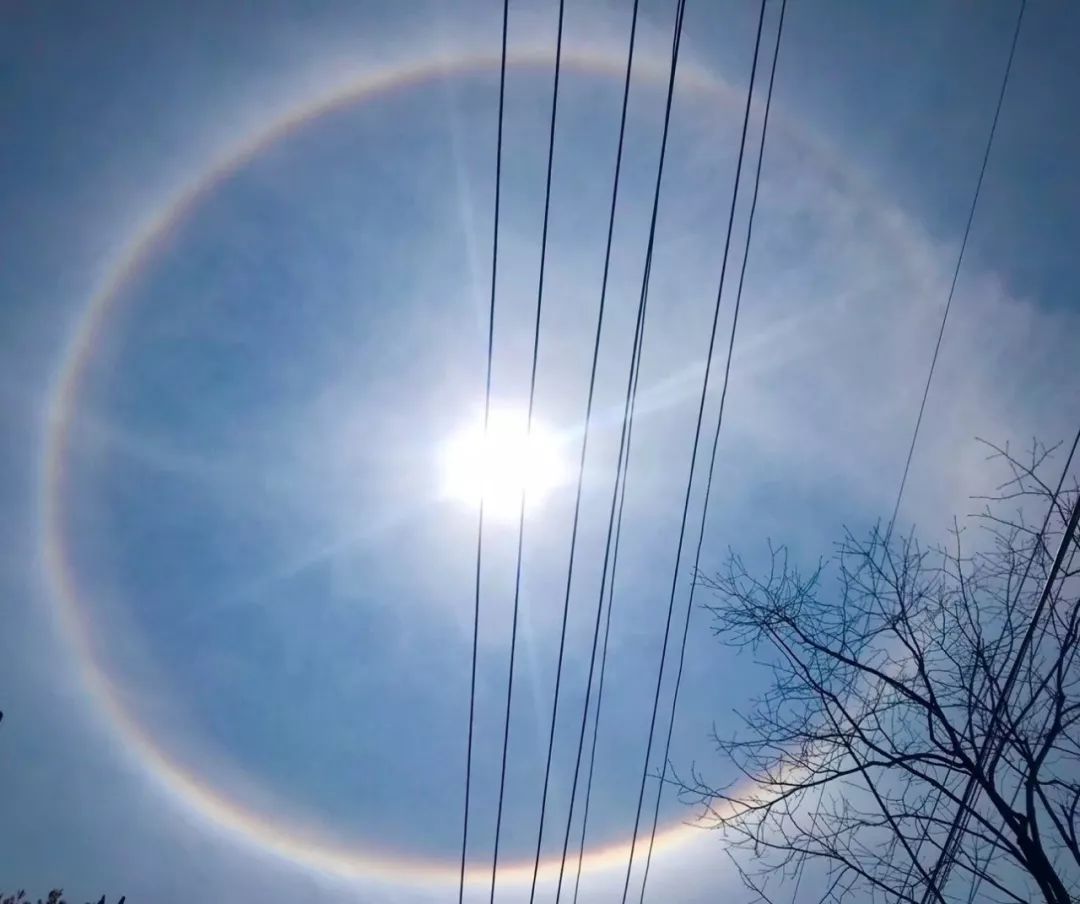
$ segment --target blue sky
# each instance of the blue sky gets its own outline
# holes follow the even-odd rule
[[[76,390],[65,465],[63,541],[94,650],[130,721],[178,768],[281,831],[386,854],[454,864],[461,808],[475,512],[439,494],[439,449],[482,403],[497,74],[489,66],[447,71],[313,119],[259,150],[198,198],[119,290]],[[178,791],[93,694],[46,572],[42,482],[52,392],[79,319],[152,220],[276,122],[339,95],[371,74],[498,53],[500,4],[281,4],[224,10],[212,4],[5,7],[0,186],[8,211],[0,225],[0,509],[4,679],[0,733],[0,801],[22,816],[0,827],[0,884],[167,902],[217,894],[255,900],[447,901],[452,890],[348,875],[268,847]],[[843,523],[858,528],[891,509],[1011,36],[1013,5],[812,3],[789,9],[703,565],[717,564],[729,544],[757,556],[770,536],[810,559],[826,552]],[[1079,83],[1076,10],[1034,3],[1029,10],[901,517],[935,539],[992,477],[973,438],[1056,441],[1074,429],[1078,376],[1069,356],[1079,319],[1070,260],[1078,235],[1080,134],[1068,107]],[[624,838],[632,819],[734,164],[756,12],[749,4],[690,2],[661,207],[590,834],[598,844]],[[536,411],[577,455],[599,288],[629,3],[569,4]],[[625,171],[588,464],[547,835],[552,852],[564,825],[657,147],[672,4],[642,2],[641,70],[633,85]],[[528,512],[504,852],[520,862],[534,843],[573,501],[569,486]],[[509,406],[525,402],[538,257],[551,70],[532,61],[509,70],[494,396]],[[489,529],[481,636],[474,858],[490,851],[516,534],[505,522]],[[672,759],[724,776],[707,737],[751,696],[762,675],[718,646],[696,613]],[[718,839],[705,835],[658,859],[649,887],[661,899],[706,900],[732,882]],[[554,3],[511,2],[510,42],[516,59],[554,51]],[[585,877],[600,900],[622,880],[618,869]],[[691,815],[669,800],[666,822]]]

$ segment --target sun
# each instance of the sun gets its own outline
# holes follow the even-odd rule
[[[482,423],[461,431],[445,443],[442,450],[442,468],[443,490],[447,497],[473,505],[483,502],[485,513],[500,519],[510,520],[518,516],[523,497],[530,508],[545,501],[552,491],[564,481],[567,470],[560,440],[554,432],[534,417],[530,428],[525,410],[514,408],[492,408],[485,433]]]

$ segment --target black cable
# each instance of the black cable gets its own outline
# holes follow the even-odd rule
[[[889,533],[898,513],[900,501],[908,476],[936,365],[971,229],[1006,91],[1016,50],[1027,0],[1021,0],[1008,58],[980,168],[975,190],[970,207],[938,334],[936,340],[929,370],[901,480],[897,500],[889,525]]]
[[[543,294],[549,221],[561,62],[564,9],[564,0],[560,0],[559,5],[551,114],[550,118],[548,152],[539,271],[526,425],[526,437],[530,436],[534,410]],[[523,557],[526,491],[523,485],[520,500],[511,636],[502,752],[490,891],[490,903],[494,904],[501,825],[504,804],[513,685]],[[586,442],[588,431],[588,414],[585,429]],[[590,386],[589,406],[591,410],[592,392]],[[583,469],[585,444],[583,441],[582,464]],[[580,477],[577,496],[580,503]],[[575,510],[575,536],[578,512]]]
[[[628,417],[624,414],[623,432],[626,450],[626,457],[622,472],[621,487],[618,482],[619,474],[616,475],[616,488],[618,492],[618,511],[616,517],[613,543],[609,534],[605,550],[611,550],[611,579],[609,585],[596,705],[590,751],[590,757],[582,819],[582,824],[574,891],[574,904],[578,898],[586,837],[599,724],[605,681],[607,655],[610,633],[611,617],[614,599],[614,578],[617,568],[627,482],[627,473],[632,441],[632,432],[640,366],[641,340],[639,331],[635,336],[636,340],[631,359],[632,393]],[[639,309],[639,324],[643,315],[643,309]]]
[[[608,285],[615,219],[623,155],[639,4],[639,0],[634,0],[633,6],[612,191],[598,314],[592,361],[573,521],[569,569],[572,569],[586,458],[586,452],[594,393],[604,312]],[[556,892],[556,904],[560,901],[585,736],[603,602],[613,516],[615,511],[614,492],[608,530],[609,541],[605,551],[587,683],[583,708],[577,755],[573,778],[565,833]],[[619,484],[619,473],[623,469],[624,451],[624,440],[627,428],[627,412],[624,406],[622,433],[616,469],[616,489]],[[631,368],[637,357],[640,322],[635,337],[635,345]],[[630,389],[628,385],[627,406],[630,402]]]
[[[1027,0],[1021,0],[1008,55],[997,100],[961,242],[927,377],[894,506],[886,531],[884,545],[888,545],[898,514],[911,465],[945,331],[984,179],[1014,60]],[[909,887],[918,862],[917,858],[927,837],[925,832],[916,845],[915,856],[903,885],[904,890]],[[936,796],[929,818],[926,823],[928,833],[941,800],[940,791]]]
[[[767,0],[762,0],[757,28],[750,81],[748,89],[726,238],[723,255],[720,282],[715,305],[702,390],[697,416],[688,477],[681,520],[657,681],[636,810],[635,820],[622,896],[622,904],[626,904],[648,772],[649,761],[651,757],[668,644],[678,580],[697,455],[716,337],[723,283],[729,255],[733,223],[744,156],[748,125]]]
[[[497,130],[497,153],[496,160],[491,282],[490,293],[484,413],[484,432],[486,437],[489,421],[493,363],[495,310],[501,178],[502,148],[507,50],[508,0],[503,1],[503,14]],[[465,786],[465,797],[458,902],[463,903],[471,786],[471,770],[474,729],[479,622],[484,502],[482,494],[479,505],[474,604],[474,626],[472,642],[469,716]]]
[[[671,112],[675,76],[685,0],[678,0],[676,16],[675,30],[662,136],[646,255],[645,271],[639,305],[637,333],[643,331],[648,285],[655,239],[660,188],[662,180]],[[530,904],[534,902],[539,867],[554,740],[568,617],[572,572],[571,562],[564,602],[554,695],[550,728],[534,868],[530,892]],[[633,386],[636,392],[636,379]],[[635,346],[639,345],[636,337]]]
[[[664,789],[676,710],[683,672],[687,640],[706,525],[720,434],[729,382],[731,364],[758,199],[769,118],[787,0],[782,0],[766,97],[751,204],[730,333],[717,421],[712,443],[711,453],[705,488],[698,539],[695,554],[679,658],[668,726],[644,872],[640,900],[643,904],[658,824],[660,804]],[[723,268],[718,292],[717,307],[723,288]],[[752,95],[754,78],[752,73],[750,90]],[[729,220],[729,235],[733,221]],[[745,125],[743,141],[746,137]],[[734,202],[731,210],[734,215]]]

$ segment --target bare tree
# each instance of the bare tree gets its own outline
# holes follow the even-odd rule
[[[741,715],[741,729],[732,737],[716,737],[720,753],[735,764],[742,777],[729,785],[713,788],[696,769],[676,782],[726,836],[742,878],[765,901],[815,862],[827,879],[815,899],[905,902],[1003,901],[1069,904],[1080,891],[1080,586],[1076,524],[1080,503],[1076,485],[1055,488],[1043,478],[1051,451],[1037,444],[1022,461],[1005,448],[990,448],[1010,474],[966,529],[955,523],[945,547],[924,547],[910,535],[898,539],[876,528],[864,540],[847,532],[831,557],[806,574],[790,562],[785,550],[771,547],[771,568],[755,577],[734,552],[720,574],[699,580],[716,594],[714,631],[729,646],[752,649],[770,672],[769,689]]]
[[[0,904],[33,904],[32,899],[27,896],[24,890],[20,890],[19,892],[6,896],[0,891]],[[64,892],[60,889],[53,889],[44,900],[40,898],[37,899],[37,904],[66,904],[65,900],[62,896]],[[106,899],[103,895],[96,904],[106,904]],[[116,904],[125,904],[126,897],[121,897]]]

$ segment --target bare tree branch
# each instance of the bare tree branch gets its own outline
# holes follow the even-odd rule
[[[806,863],[820,864],[825,880],[819,901],[956,902],[978,900],[1067,904],[1080,894],[1080,569],[1073,566],[1080,541],[1065,534],[1078,487],[1056,493],[1041,476],[1056,448],[1034,443],[1022,459],[1003,446],[986,444],[1008,476],[964,525],[955,520],[946,547],[922,547],[914,536],[894,538],[875,528],[864,539],[846,532],[829,559],[803,574],[784,548],[770,545],[766,573],[756,577],[734,551],[720,572],[696,577],[713,595],[714,632],[727,646],[752,652],[773,678],[766,690],[740,717],[736,734],[714,737],[720,755],[734,766],[739,780],[715,788],[695,769],[673,779],[682,793],[729,842],[729,852],[756,901],[773,901],[778,886],[796,879]],[[1023,640],[1063,535],[1073,547],[1057,574],[1033,642]],[[1029,525],[1030,512],[1051,513],[1046,531]],[[967,539],[968,524],[978,528],[974,544]]]

